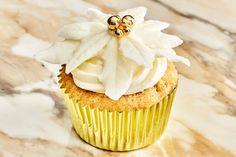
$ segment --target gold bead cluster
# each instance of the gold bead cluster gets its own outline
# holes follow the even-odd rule
[[[119,15],[116,15],[109,17],[107,21],[108,25],[109,32],[113,35],[117,37],[121,37],[126,36],[131,32],[131,28],[133,27],[135,22],[134,18],[130,15],[126,15],[121,18]]]

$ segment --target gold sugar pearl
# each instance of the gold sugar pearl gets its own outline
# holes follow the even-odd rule
[[[124,34],[124,32],[120,29],[116,29],[114,32],[117,37],[122,37]]]
[[[126,15],[122,17],[122,20],[121,17],[118,15],[114,15],[110,17],[109,17],[107,21],[108,25],[109,32],[113,35],[115,35],[117,37],[122,37],[127,35],[131,32],[131,28],[132,28],[135,22],[134,18],[130,15]]]
[[[122,19],[122,24],[126,26],[127,27],[133,27],[134,23],[135,22],[133,17],[130,15],[125,15]]]
[[[119,15],[115,15],[110,17],[109,17],[107,21],[108,25],[108,28],[111,30],[115,30],[119,25],[121,21],[121,19]]]
[[[131,29],[127,28],[126,27],[123,31],[124,35],[128,35],[131,31]]]

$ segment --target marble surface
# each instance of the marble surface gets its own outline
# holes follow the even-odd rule
[[[190,157],[208,156],[213,157],[231,157],[236,156],[236,0],[230,0],[144,0],[36,0],[0,0],[0,157],[98,157],[114,156],[139,157]],[[147,19],[159,19],[169,22],[172,26],[166,31],[179,35],[185,42],[182,46],[176,49],[177,53],[187,57],[191,60],[192,66],[188,68],[181,64],[176,64],[180,74],[179,89],[175,100],[168,127],[161,140],[148,147],[135,151],[120,153],[100,150],[88,145],[78,138],[73,129],[63,100],[58,90],[56,77],[59,66],[45,63],[41,63],[34,59],[34,55],[41,50],[48,47],[52,41],[59,40],[57,33],[60,27],[73,21],[86,21],[85,11],[89,7],[99,8],[104,11],[113,13],[128,8],[141,5],[146,6],[148,10]]]

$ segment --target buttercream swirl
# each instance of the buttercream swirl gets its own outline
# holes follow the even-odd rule
[[[75,84],[78,86],[83,89],[89,90],[95,92],[102,93],[106,92],[103,85],[99,78],[101,76],[103,68],[103,61],[97,57],[95,57],[91,59],[86,61],[74,70],[73,69],[72,74]],[[159,57],[161,58],[155,58],[152,68],[147,68],[140,66],[136,66],[134,72],[131,85],[125,94],[125,95],[130,94],[132,94],[143,91],[143,90],[151,87],[155,85],[157,81],[158,80],[163,76],[167,67],[167,59],[163,57]]]
[[[71,73],[75,83],[80,88],[94,92],[103,93],[113,100],[117,100],[123,95],[140,92],[155,85],[161,78],[164,74],[167,68],[167,60],[178,61],[190,65],[190,62],[185,58],[177,55],[173,49],[175,47],[181,44],[182,40],[176,36],[163,33],[161,31],[169,26],[167,23],[149,20],[145,21],[144,17],[146,13],[146,8],[142,7],[138,7],[121,12],[114,16],[102,13],[101,11],[94,9],[88,9],[88,16],[91,21],[87,22],[70,24],[63,27],[59,33],[59,36],[64,38],[62,42],[57,42],[45,51],[41,52],[38,56],[38,58],[53,63],[62,64],[66,64],[66,73]],[[126,33],[125,35],[119,34],[120,33]]]

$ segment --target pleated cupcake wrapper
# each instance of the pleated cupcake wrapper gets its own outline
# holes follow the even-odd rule
[[[84,106],[78,102],[77,104],[63,89],[64,98],[66,102],[73,125],[76,131],[81,138],[88,143],[96,147],[109,150],[116,151],[123,151],[132,150],[144,147],[148,145],[153,143],[157,139],[159,139],[166,127],[168,121],[171,108],[176,89],[172,93],[167,96],[159,103],[148,108],[131,111],[126,111],[120,112],[114,111],[110,112],[106,110],[101,111],[97,108],[92,109],[90,106]]]
[[[159,103],[148,108],[129,111],[124,111],[120,112],[116,111],[99,110],[98,108],[91,108],[89,105],[85,106],[78,101],[76,101],[75,95],[72,93],[70,85],[67,84],[67,81],[61,72],[59,76],[59,82],[72,122],[75,129],[77,133],[83,140],[92,145],[96,147],[108,150],[117,151],[125,151],[137,149],[144,147],[151,144],[156,140],[160,138],[162,134],[166,127],[169,117],[174,96],[176,92],[176,88],[168,95],[162,99]]]

